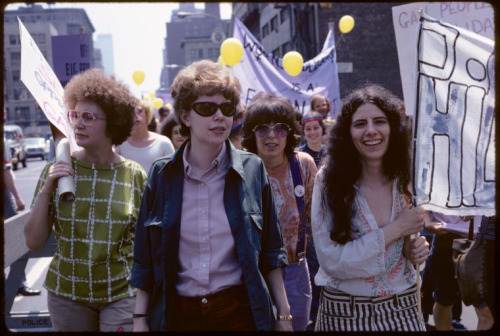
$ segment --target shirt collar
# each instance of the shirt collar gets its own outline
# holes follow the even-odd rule
[[[229,161],[227,155],[226,145],[225,141],[222,145],[221,149],[217,156],[211,163],[209,170],[216,168],[218,174],[223,173],[227,169],[229,165]],[[187,159],[189,152],[191,149],[191,141],[186,146],[183,153],[183,157],[184,169],[186,178],[192,178],[192,167],[190,163],[189,163]]]

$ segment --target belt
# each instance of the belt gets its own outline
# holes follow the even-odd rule
[[[384,296],[380,297],[375,297],[359,296],[351,295],[347,293],[331,289],[327,287],[323,287],[324,292],[323,294],[328,298],[337,300],[337,301],[364,303],[370,302],[371,303],[382,303],[388,301],[396,301],[407,296],[410,296],[415,294],[417,290],[416,285],[413,286],[402,292],[397,294]]]
[[[235,297],[240,297],[247,296],[247,290],[245,285],[237,285],[225,289],[215,293],[203,296],[189,297],[178,295],[176,295],[176,302],[180,304],[193,305],[205,304],[209,303],[218,302],[222,302],[226,301],[229,302],[234,301]]]

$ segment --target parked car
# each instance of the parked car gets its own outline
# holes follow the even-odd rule
[[[13,170],[17,170],[19,162],[21,162],[23,167],[27,167],[25,146],[23,140],[23,132],[21,127],[16,125],[3,125],[4,136],[5,140],[11,151],[12,162],[12,166]]]
[[[42,137],[30,137],[24,139],[24,143],[26,152],[27,159],[28,158],[40,157],[44,161],[48,153],[47,149],[47,145],[45,139]]]

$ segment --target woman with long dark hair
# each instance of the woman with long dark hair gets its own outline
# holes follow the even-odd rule
[[[332,132],[327,157],[316,178],[313,194],[312,209],[312,230],[320,267],[315,279],[316,285],[323,286],[316,325],[316,331],[337,330],[355,331],[426,330],[422,321],[418,316],[417,303],[416,273],[414,265],[425,262],[429,252],[428,244],[423,236],[412,240],[411,235],[422,231],[427,214],[423,209],[411,207],[410,178],[410,146],[408,129],[402,122],[404,115],[404,103],[386,89],[378,85],[370,84],[354,90],[344,99],[341,113]]]

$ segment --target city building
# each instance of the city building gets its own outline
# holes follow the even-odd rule
[[[205,3],[205,9],[195,8],[194,3],[179,3],[179,10],[173,10],[170,22],[166,23],[167,36],[165,40],[164,59],[164,65],[161,78],[161,87],[157,95],[163,91],[168,92],[173,80],[181,68],[197,60],[206,59],[217,61],[220,54],[220,45],[229,35],[230,20],[221,20],[219,3]]]
[[[68,8],[45,8],[40,5],[29,4],[14,10],[4,10],[4,107],[7,113],[6,124],[16,124],[23,128],[25,136],[43,136],[50,134],[49,123],[43,112],[20,79],[21,61],[21,50],[18,17],[34,39],[48,63],[52,66],[52,36],[76,34],[83,32],[93,33],[95,30],[87,14],[84,9]]]
[[[347,92],[367,82],[376,83],[383,85],[399,96],[403,97],[395,37],[392,16],[392,7],[404,4],[400,3],[323,2],[301,3],[232,3],[233,13],[262,44],[264,48],[275,56],[281,57],[289,51],[293,50],[299,52],[306,61],[317,55],[321,50],[329,29],[329,24],[333,23],[335,30],[336,50],[340,91],[341,97]],[[338,23],[343,15],[352,15],[355,20],[355,28],[347,34],[341,34],[338,28]]]
[[[100,52],[101,56],[101,64],[104,71],[107,75],[111,76],[115,76],[114,63],[113,34],[97,34],[97,35],[93,42],[95,52]],[[100,67],[96,65],[98,64],[94,64],[94,67]],[[93,60],[96,61],[96,59]]]

